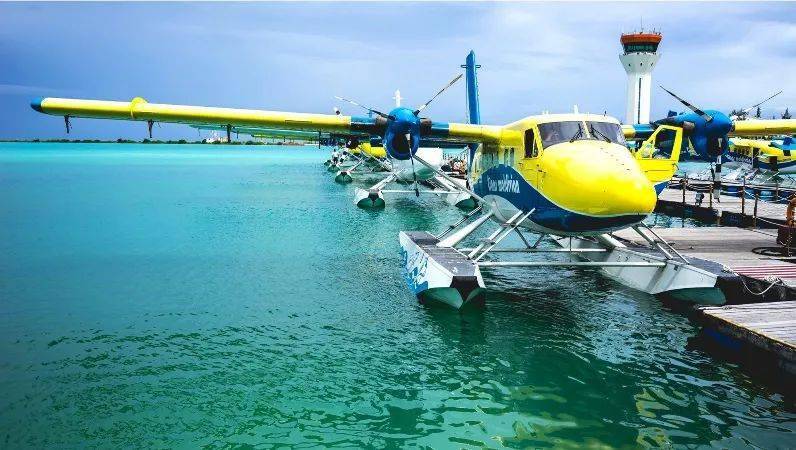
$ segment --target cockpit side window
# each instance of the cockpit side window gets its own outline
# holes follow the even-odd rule
[[[561,122],[554,122],[539,124],[538,126],[543,148],[546,148],[559,143],[575,140],[587,137],[583,127],[583,123],[579,121],[565,121]]]
[[[538,156],[539,152],[535,137],[535,130],[532,128],[530,128],[525,131],[524,142],[524,158],[534,158]]]

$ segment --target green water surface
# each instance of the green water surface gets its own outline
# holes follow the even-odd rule
[[[339,186],[322,164],[328,153],[317,148],[0,143],[0,448],[104,448],[289,447],[568,448],[705,447],[770,449],[796,447],[794,403],[734,367],[688,345],[699,329],[653,297],[625,289],[592,270],[490,270],[487,282],[506,294],[490,296],[484,308],[467,314],[419,305],[402,282],[397,232],[409,229],[440,231],[460,214],[435,198],[388,196],[386,209],[374,213],[353,206],[353,188],[375,182],[377,177]]]

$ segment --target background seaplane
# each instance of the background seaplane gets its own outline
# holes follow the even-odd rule
[[[791,135],[767,140],[759,139],[733,138],[729,139],[728,151],[723,161],[729,165],[733,163],[737,166],[749,171],[759,170],[779,174],[787,175],[796,174],[796,141]]]
[[[796,155],[792,154],[796,149],[796,144],[792,136],[775,136],[770,139],[760,139],[730,138],[727,152],[722,161],[729,167],[734,167],[747,178],[762,174],[771,177],[778,175],[788,175],[796,173]],[[784,92],[780,91],[760,102],[747,108],[732,111],[729,118],[734,121],[741,121],[749,119],[749,114],[753,109],[757,110],[755,116],[758,120],[761,116],[760,106]],[[785,119],[789,118],[787,112],[780,118]]]
[[[419,195],[430,193],[442,196],[451,204],[463,208],[471,208],[475,205],[471,197],[458,187],[464,181],[451,178],[452,182],[438,176],[445,161],[443,148],[450,147],[444,140],[437,140],[427,137],[421,137],[415,152],[416,156],[427,163],[423,165],[415,164],[414,158],[401,159],[394,157],[392,152],[387,151],[383,165],[388,169],[385,177],[369,188],[356,188],[354,204],[363,208],[379,208],[385,206],[384,193],[398,193]],[[459,74],[429,100],[412,113],[417,114],[428,106],[435,99],[459,80],[463,76]],[[386,114],[343,97],[335,97],[339,100],[350,103],[382,118],[389,118],[392,113]],[[336,177],[336,181],[342,180],[350,181],[351,169],[342,169]],[[401,103],[402,98],[399,89],[394,94],[395,106],[393,112],[402,110]],[[400,188],[384,189],[391,183],[411,185],[411,189]],[[379,142],[384,145],[383,140],[378,137],[371,140],[372,144]],[[405,139],[412,139],[406,135]]]
[[[676,97],[694,113],[671,116],[650,125],[620,127],[618,120],[607,116],[580,114],[531,116],[503,126],[432,121],[419,115],[436,96],[416,109],[397,107],[387,113],[369,109],[374,117],[297,113],[148,103],[139,97],[127,102],[54,98],[36,99],[31,106],[39,112],[71,118],[77,117],[235,126],[245,126],[339,133],[364,133],[381,136],[387,156],[408,166],[422,166],[453,184],[455,180],[418,155],[421,139],[428,138],[449,142],[481,144],[471,149],[469,182],[458,187],[478,202],[480,206],[438,237],[426,232],[403,232],[399,235],[408,283],[421,298],[437,298],[457,306],[472,302],[485,287],[479,268],[486,266],[597,266],[622,283],[649,293],[704,293],[714,290],[718,275],[690,263],[643,225],[642,220],[655,209],[657,195],[675,172],[684,139],[705,159],[714,158],[726,150],[728,136],[770,135],[796,132],[796,120],[751,120],[734,122],[720,111],[703,111]],[[546,236],[587,261],[485,261],[483,257],[496,253],[495,246],[512,232],[518,232],[527,246],[519,252],[539,253],[538,243]],[[660,253],[654,255],[629,248],[608,233],[627,228],[635,230]],[[470,250],[455,247],[489,221],[498,222],[499,228]],[[467,83],[470,114],[478,105],[474,84]],[[627,137],[645,140],[636,152],[630,152],[624,142]],[[529,244],[522,232],[532,232],[539,236],[534,245]],[[467,59],[475,66],[472,52]]]
[[[745,156],[735,152],[754,140],[740,138],[790,135],[794,133],[794,119],[746,119],[746,115],[729,115],[717,110],[702,110],[668,90],[661,88],[693,112],[678,114],[670,111],[667,117],[648,124],[628,125],[622,126],[627,139],[646,140],[662,126],[671,126],[682,128],[685,134],[682,146],[691,150],[696,159],[715,164],[713,172],[714,196],[718,197],[721,190],[722,164],[728,162],[753,161]],[[765,155],[758,153],[758,158],[766,159],[769,165],[791,168],[789,152],[778,152],[771,140],[766,141],[755,139],[758,150],[762,150],[761,143],[768,142],[767,150],[771,154]],[[762,102],[740,112],[744,113],[779,94],[775,94]],[[754,154],[756,149],[748,149]]]

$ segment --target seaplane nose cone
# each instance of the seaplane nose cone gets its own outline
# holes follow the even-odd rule
[[[552,199],[566,208],[585,215],[597,218],[620,218],[626,215],[628,224],[653,212],[657,199],[654,187],[641,170],[626,148],[618,144],[600,143],[593,141],[577,141],[556,145],[548,150],[544,157],[549,160],[549,167],[543,183],[545,193],[550,189]]]
[[[606,187],[606,208],[614,214],[621,215],[647,215],[653,212],[657,199],[656,192],[651,182],[638,170],[638,175],[629,176],[619,173],[609,176],[614,180],[610,186]],[[617,175],[622,177],[617,180]]]
[[[602,186],[599,190],[603,196],[602,207],[605,215],[647,215],[653,212],[657,199],[656,192],[653,185],[644,174],[636,162],[624,148],[619,152],[612,148],[604,149],[596,154],[592,167],[592,171],[595,184]]]

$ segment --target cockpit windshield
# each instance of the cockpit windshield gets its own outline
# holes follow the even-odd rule
[[[585,122],[577,121],[563,121],[544,123],[538,125],[539,131],[543,146],[545,148],[564,142],[573,142],[576,140],[586,140],[593,139],[623,145],[627,145],[621,128],[617,123],[592,121]]]
[[[621,128],[618,124],[607,122],[591,122],[587,122],[588,130],[591,137],[622,145],[626,144],[625,138]]]
[[[583,123],[579,121],[564,121],[562,122],[557,122],[543,123],[538,125],[543,147],[544,148],[560,143],[585,137],[583,127]]]

